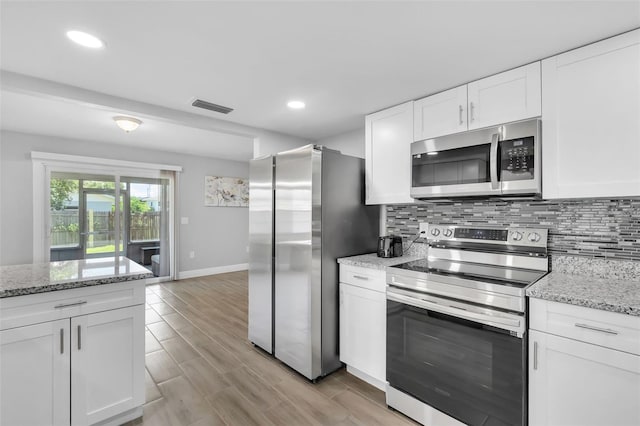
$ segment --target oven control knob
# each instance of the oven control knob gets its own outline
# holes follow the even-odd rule
[[[518,232],[519,231],[516,231],[512,232],[511,236],[514,241],[519,241],[521,240],[523,236],[522,233]]]
[[[451,237],[453,233],[454,232],[450,229],[445,229],[443,233],[444,236],[447,237]]]
[[[528,235],[529,242],[538,242],[540,239],[541,238],[539,234],[535,232],[533,232]]]
[[[431,230],[431,234],[434,236],[438,236],[440,234],[440,230],[436,228],[434,228]]]

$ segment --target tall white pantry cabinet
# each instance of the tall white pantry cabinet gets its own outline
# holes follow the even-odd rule
[[[144,401],[144,280],[110,284],[0,299],[0,425],[90,425],[106,421],[106,424],[120,424],[141,415]]]

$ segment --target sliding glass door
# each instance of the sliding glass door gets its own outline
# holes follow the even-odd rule
[[[125,256],[149,269],[157,277],[171,276],[172,240],[172,175],[155,177],[115,175],[98,175],[86,173],[59,171],[51,171],[49,182],[49,256],[51,261],[105,258],[119,256]]]

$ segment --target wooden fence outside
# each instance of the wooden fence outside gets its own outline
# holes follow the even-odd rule
[[[51,246],[63,246],[78,245],[80,236],[79,223],[79,215],[77,210],[66,210],[64,211],[51,211]],[[146,212],[131,214],[129,226],[129,241],[138,241],[159,240],[160,220],[160,216],[161,212]],[[115,214],[112,212],[91,212],[87,216],[87,220],[91,221],[93,226],[88,227],[93,231],[93,245],[101,245],[110,241],[114,232],[114,218]]]

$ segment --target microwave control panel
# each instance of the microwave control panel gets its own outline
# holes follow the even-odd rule
[[[501,179],[506,181],[534,179],[534,137],[523,138],[508,140],[500,142],[501,166]]]

